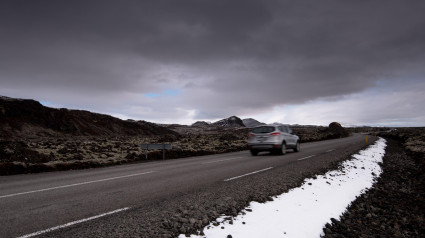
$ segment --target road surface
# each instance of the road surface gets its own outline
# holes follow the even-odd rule
[[[307,165],[314,159],[339,155],[338,151],[346,150],[352,145],[365,145],[365,135],[356,134],[347,138],[301,144],[301,151],[297,153],[288,153],[282,156],[271,156],[266,153],[252,157],[248,151],[244,151],[217,155],[193,157],[175,160],[169,160],[146,163],[130,164],[104,168],[83,170],[7,176],[0,177],[0,237],[32,237],[53,231],[57,232],[66,227],[71,228],[77,224],[95,220],[103,216],[109,216],[115,213],[122,213],[129,212],[132,207],[147,206],[155,201],[172,197],[176,194],[180,194],[198,188],[206,188],[216,183],[228,183],[261,173],[267,173],[275,169],[284,167],[294,163],[300,166]]]

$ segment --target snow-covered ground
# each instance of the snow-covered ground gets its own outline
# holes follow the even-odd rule
[[[249,206],[244,210],[245,215],[240,215],[234,218],[223,216],[216,220],[221,223],[218,227],[211,224],[204,228],[204,235],[200,236],[191,235],[192,238],[199,237],[215,237],[224,238],[230,235],[234,238],[247,237],[294,237],[298,238],[305,237],[320,237],[323,233],[323,227],[333,218],[339,220],[340,215],[344,212],[351,202],[355,200],[357,196],[372,186],[375,180],[381,173],[381,169],[378,163],[381,162],[385,152],[386,143],[385,139],[380,138],[375,144],[353,156],[352,160],[347,161],[342,164],[342,169],[329,172],[314,179],[306,179],[302,186],[291,190],[287,193],[274,197],[274,201],[265,203],[251,202]],[[185,237],[185,235],[180,235],[179,238]]]

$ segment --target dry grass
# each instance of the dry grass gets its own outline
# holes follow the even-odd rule
[[[209,130],[203,131],[193,127],[184,129],[178,128],[180,135],[147,136],[122,136],[116,137],[94,136],[55,136],[35,137],[16,140],[0,139],[0,175],[6,175],[22,173],[27,173],[99,167],[126,163],[141,162],[162,159],[162,151],[149,151],[147,160],[140,147],[141,143],[172,143],[173,149],[166,152],[166,159],[173,159],[196,156],[223,153],[246,150],[249,129]],[[301,142],[315,141],[340,137],[331,133],[324,127],[300,127],[292,129],[300,136]]]

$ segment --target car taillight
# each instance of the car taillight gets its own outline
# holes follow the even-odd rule
[[[256,135],[252,133],[251,133],[248,135],[251,137]]]
[[[277,132],[269,134],[272,136],[276,136],[280,135],[280,132]]]

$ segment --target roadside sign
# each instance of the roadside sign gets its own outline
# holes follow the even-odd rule
[[[165,150],[171,150],[172,148],[172,144],[141,144],[141,148],[145,150],[145,157],[147,160],[147,150],[151,149],[156,150],[162,150],[163,154],[163,160],[165,160]]]
[[[172,149],[172,144],[141,144],[141,148],[144,149],[149,149],[164,150],[168,150]]]

